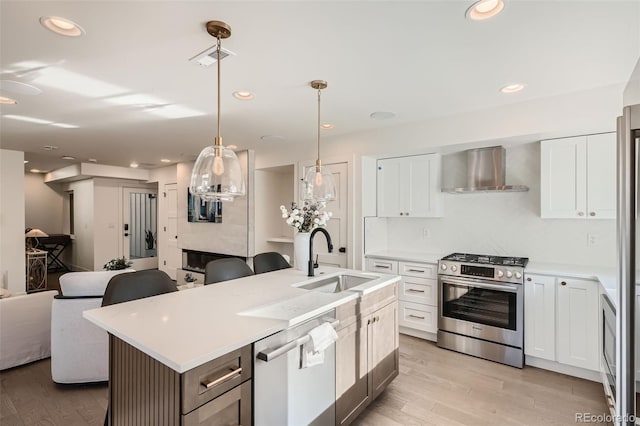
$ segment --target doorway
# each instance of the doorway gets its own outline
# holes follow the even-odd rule
[[[157,226],[158,213],[157,204],[157,190],[140,188],[123,188],[123,234],[124,238],[123,247],[123,255],[132,262],[131,267],[136,270],[154,269],[158,267]]]
[[[349,228],[348,219],[348,163],[344,162],[324,164],[322,166],[324,170],[331,172],[336,186],[336,199],[327,203],[325,211],[332,213],[332,217],[327,223],[326,228],[332,238],[334,249],[332,253],[328,253],[326,244],[322,242],[314,244],[314,252],[318,258],[318,263],[321,265],[344,268],[348,268],[348,232]],[[311,167],[315,167],[315,165],[306,165],[302,168],[302,176],[306,176],[307,171]]]

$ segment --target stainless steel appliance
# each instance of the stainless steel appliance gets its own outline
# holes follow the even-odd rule
[[[437,345],[441,347],[521,368],[524,362],[523,345],[523,322],[524,297],[523,277],[528,258],[507,257],[454,253],[439,260],[438,285],[439,305]]]
[[[615,415],[616,370],[616,310],[613,304],[604,293],[601,297],[601,313],[602,317],[601,326],[601,338],[602,346],[601,350],[602,370],[602,379],[608,406],[612,415]]]
[[[305,345],[310,339],[309,331],[325,322],[331,323],[334,328],[338,325],[335,315],[335,309],[323,314],[291,328],[274,334],[254,344],[254,395],[262,395],[254,400],[254,422],[255,426],[288,425],[326,425],[335,423],[335,343],[324,351],[324,360],[322,364],[304,368],[302,362]]]

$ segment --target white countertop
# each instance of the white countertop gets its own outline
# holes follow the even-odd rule
[[[182,373],[234,350],[313,317],[374,290],[398,281],[398,276],[325,267],[321,267],[316,272],[316,277],[307,277],[305,272],[291,268],[190,289],[86,311],[82,315],[100,327],[178,372]],[[326,293],[301,289],[296,287],[342,273],[373,276],[374,280],[340,293]]]
[[[365,254],[365,257],[371,257],[382,258],[392,260],[408,261],[429,263],[433,263],[437,264],[439,259],[447,255],[442,253],[431,253],[407,251],[390,250],[388,251],[382,251],[372,252]]]

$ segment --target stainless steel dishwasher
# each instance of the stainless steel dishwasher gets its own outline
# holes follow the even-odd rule
[[[335,319],[335,310],[330,310],[305,322],[267,337],[254,344],[254,420],[256,426],[276,426],[331,425],[335,423],[335,343],[325,350],[324,363],[302,369],[302,357],[305,343],[309,341],[309,331],[327,321],[335,328],[339,322]]]

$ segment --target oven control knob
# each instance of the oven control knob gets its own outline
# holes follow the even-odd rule
[[[520,272],[516,272],[515,275],[517,279],[518,279],[522,278],[522,274]]]
[[[507,270],[506,274],[507,278],[512,278],[513,275],[512,271],[508,270]]]
[[[498,270],[497,273],[498,277],[501,278],[504,276],[504,272],[502,270]]]
[[[444,270],[448,269],[447,268],[447,265],[443,263],[441,265],[441,269]]]
[[[456,272],[457,268],[455,265],[452,265],[450,269],[451,269],[452,272]]]

